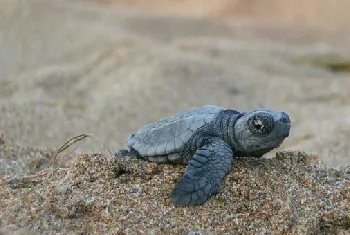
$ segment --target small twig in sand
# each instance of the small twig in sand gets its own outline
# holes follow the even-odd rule
[[[69,148],[69,147],[75,143],[80,141],[88,137],[92,137],[90,136],[92,135],[82,134],[71,138],[64,143],[56,152],[52,157],[49,162],[49,163],[48,167],[52,165],[53,164],[53,160],[62,152]]]

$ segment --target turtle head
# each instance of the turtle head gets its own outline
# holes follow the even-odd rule
[[[259,157],[271,150],[280,146],[284,140],[289,134],[291,123],[289,116],[283,112],[268,110],[255,110],[243,114],[236,122],[234,130],[235,136],[235,141],[238,147],[243,154],[248,156]]]

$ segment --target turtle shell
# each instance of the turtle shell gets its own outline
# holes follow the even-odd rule
[[[146,157],[164,155],[174,153],[181,151],[192,136],[194,132],[206,124],[212,122],[217,114],[224,109],[223,107],[213,106],[204,106],[201,108],[188,109],[186,112],[177,114],[167,119],[162,119],[155,123],[147,125],[128,137],[127,142],[128,147],[135,149],[142,156],[148,156]]]

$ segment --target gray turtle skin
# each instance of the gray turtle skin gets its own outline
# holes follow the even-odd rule
[[[193,205],[201,205],[217,192],[220,184],[225,176],[230,170],[232,166],[232,158],[248,156],[253,157],[260,157],[271,150],[280,146],[285,138],[289,136],[291,122],[289,116],[283,112],[268,110],[256,110],[241,113],[237,111],[216,106],[205,106],[201,108],[190,109],[183,113],[177,114],[167,119],[162,119],[155,123],[147,125],[128,137],[127,144],[130,150],[121,150],[114,155],[119,156],[139,157],[152,162],[161,163],[188,163],[184,173],[171,192],[171,200],[176,205],[188,206]]]

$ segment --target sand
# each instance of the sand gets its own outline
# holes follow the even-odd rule
[[[346,0],[329,1],[315,0],[295,0],[291,1],[269,0],[207,0],[205,1],[197,0],[109,0],[95,0],[103,3],[124,5],[131,6],[143,9],[147,9],[148,11],[189,16],[208,17],[218,19],[245,21],[249,21],[255,24],[293,24],[301,27],[305,26],[327,30],[346,30],[350,22],[350,18],[348,12],[350,8],[350,2]]]
[[[278,152],[276,158],[266,159],[243,158],[234,160],[232,170],[221,185],[219,192],[202,206],[188,207],[175,207],[170,200],[170,191],[183,172],[184,166],[176,165],[148,163],[139,159],[121,158],[100,154],[81,154],[69,168],[46,169],[34,175],[21,177],[5,177],[0,180],[0,226],[4,231],[11,232],[21,230],[35,232],[42,234],[107,234],[220,234],[225,233],[248,234],[346,234],[350,228],[350,208],[349,203],[350,189],[350,167],[338,169],[321,166],[317,157],[300,152]]]

